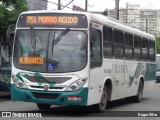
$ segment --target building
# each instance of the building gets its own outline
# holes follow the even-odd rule
[[[29,6],[29,10],[47,10],[47,1],[43,0],[26,0],[26,2],[27,2]]]
[[[140,29],[144,30],[149,33],[152,34],[156,35],[158,31],[157,30],[158,26],[157,25],[158,20],[157,22],[158,18],[158,11],[156,10],[146,9],[142,9],[141,12],[141,16],[142,16],[140,21],[141,21],[140,25]]]
[[[147,32],[154,35],[160,35],[160,10],[145,9],[141,9],[140,5],[136,4],[132,5],[134,4],[127,4],[125,9],[120,9],[119,14],[119,20],[124,23],[135,28],[138,28],[139,29]],[[113,9],[109,9],[107,10],[108,12],[108,16],[114,18],[115,18],[115,10]]]
[[[132,5],[133,4],[128,4],[126,8],[127,13],[126,11],[127,15],[127,21],[126,22],[127,24],[132,26],[136,28],[140,28],[140,5],[136,4]]]
[[[158,16],[157,22],[157,26],[156,31],[158,31],[158,33],[156,34],[160,35],[160,13],[159,11],[157,16]]]

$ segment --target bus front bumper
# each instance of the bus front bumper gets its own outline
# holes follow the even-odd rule
[[[14,101],[21,101],[30,102],[41,103],[45,103],[55,105],[79,105],[86,106],[87,104],[88,92],[88,88],[81,88],[80,90],[72,92],[68,91],[58,92],[57,90],[56,92],[50,91],[35,90],[23,89],[19,88],[14,85],[11,85],[11,99]]]

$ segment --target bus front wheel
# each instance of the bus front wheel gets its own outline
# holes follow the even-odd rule
[[[48,104],[37,103],[37,107],[41,110],[49,110],[51,106],[52,105]]]
[[[103,90],[100,103],[95,105],[94,106],[95,111],[100,112],[101,112],[105,111],[107,104],[107,89],[105,84]]]

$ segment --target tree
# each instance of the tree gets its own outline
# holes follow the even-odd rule
[[[160,54],[160,37],[156,37],[156,44],[157,50],[157,54]]]
[[[16,24],[17,19],[20,13],[24,11],[28,10],[28,6],[27,5],[26,0],[6,0],[1,4],[0,5],[0,37],[4,36],[5,33],[9,25],[14,24]]]

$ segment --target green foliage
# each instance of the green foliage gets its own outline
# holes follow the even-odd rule
[[[24,11],[28,10],[28,6],[27,5],[26,0],[8,0],[4,3],[0,4],[0,37],[4,36],[5,33],[9,25],[14,24],[16,24],[17,19],[20,13]]]
[[[157,54],[160,54],[160,37],[156,37],[156,44],[157,50]]]

